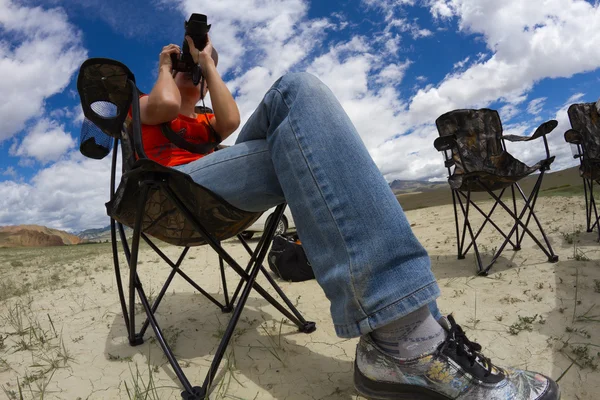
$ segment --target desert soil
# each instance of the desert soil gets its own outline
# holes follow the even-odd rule
[[[531,239],[526,237],[519,252],[507,247],[488,277],[477,277],[473,251],[464,260],[457,260],[454,218],[451,204],[406,212],[415,233],[427,249],[442,292],[439,305],[443,313],[453,313],[471,339],[483,345],[485,355],[498,364],[533,369],[559,380],[564,399],[597,399],[600,392],[600,374],[597,369],[600,346],[600,248],[596,232],[586,233],[583,197],[548,197],[538,200],[538,216],[560,261],[552,264]],[[25,398],[70,399],[180,398],[180,386],[149,328],[144,345],[129,347],[117,293],[109,244],[43,249],[0,249],[0,398],[19,399],[19,386]],[[356,339],[347,340],[336,337],[329,315],[329,302],[315,281],[300,283],[279,282],[307,319],[317,322],[317,331],[309,335],[300,333],[256,293],[252,293],[213,389],[210,399],[359,399],[351,383]],[[175,278],[156,314],[192,385],[200,385],[229,318],[182,279]],[[206,290],[221,299],[222,294],[217,257],[206,246],[190,249],[182,268]],[[170,269],[149,247],[142,248],[140,272],[146,293],[156,297]],[[501,236],[487,226],[478,241],[485,261],[501,243]],[[242,245],[232,239],[223,244],[242,265],[248,260]],[[506,229],[512,222],[499,208],[494,214],[501,228]],[[182,249],[165,245],[164,253],[176,260]],[[236,275],[228,267],[229,293],[233,290]],[[149,396],[134,397],[135,387],[142,391],[150,385]],[[472,224],[479,227],[481,217]],[[493,203],[484,203],[486,211]]]

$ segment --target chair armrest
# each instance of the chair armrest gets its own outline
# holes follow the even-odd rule
[[[571,144],[580,145],[583,143],[583,137],[580,132],[577,131],[573,129],[569,129],[569,130],[565,132],[564,137],[566,142]]]
[[[501,137],[512,142],[526,141],[530,141],[542,137],[544,142],[547,158],[548,159],[550,158],[550,154],[547,140],[546,135],[556,128],[559,122],[555,120],[549,120],[549,121],[542,123],[536,130],[533,135],[529,137],[525,136],[511,135],[505,135]]]
[[[436,150],[440,152],[454,149],[457,145],[456,141],[456,137],[453,135],[445,135],[447,136],[442,136],[437,138],[434,142],[434,146]]]
[[[545,122],[538,127],[532,136],[505,135],[501,137],[512,142],[529,141],[537,139],[544,136],[548,134],[555,129],[558,124],[557,120],[550,120]]]

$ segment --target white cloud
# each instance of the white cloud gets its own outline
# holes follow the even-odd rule
[[[33,158],[42,163],[47,163],[51,161],[56,161],[69,150],[75,146],[75,141],[70,134],[64,131],[64,125],[59,125],[56,121],[45,119],[40,119],[26,135],[22,142],[17,146],[11,147],[10,154],[14,156]]]
[[[66,158],[46,168],[40,170],[29,183],[23,183],[12,181],[6,181],[0,182],[0,225],[25,224],[38,224],[60,229],[80,230],[94,227],[96,228],[106,226],[109,222],[104,204],[109,198],[110,168],[110,156],[101,161],[84,158],[80,153],[73,151]]]
[[[363,0],[363,4],[378,11],[381,29],[362,36],[353,34],[352,24],[339,14],[326,18],[311,19],[308,15],[309,5],[307,0],[263,0],[203,2],[199,0],[180,0],[176,5],[184,17],[199,9],[208,15],[213,41],[221,54],[219,68],[221,74],[229,73],[228,87],[234,93],[244,121],[250,116],[271,84],[282,74],[295,70],[308,70],[324,81],[338,97],[386,179],[443,179],[446,175],[441,156],[432,146],[438,134],[433,122],[441,114],[454,108],[481,107],[497,102],[507,133],[530,135],[540,122],[535,119],[511,125],[509,120],[521,110],[540,113],[545,104],[540,98],[525,102],[532,88],[542,79],[563,76],[591,70],[600,66],[599,36],[593,27],[597,25],[598,9],[588,3],[563,0],[532,1],[452,0],[432,0],[426,3],[439,24],[444,25],[454,17],[463,33],[484,41],[487,50],[459,61],[454,68],[442,81],[420,88],[412,98],[401,92],[398,85],[412,66],[410,60],[398,57],[403,38],[430,36],[431,32],[420,27],[416,19],[406,18],[401,6],[418,4],[411,0]],[[34,222],[56,227],[80,229],[107,225],[104,204],[108,199],[109,161],[91,161],[72,151],[55,163],[40,171],[30,183],[0,182],[0,224]],[[580,93],[570,98],[555,114],[560,126],[548,137],[552,152],[557,155],[553,170],[575,164],[561,134],[569,125],[566,110],[569,104],[582,98]],[[540,141],[507,145],[512,154],[528,164],[535,163],[545,155]],[[30,147],[23,142],[13,142],[12,151],[30,154],[19,162],[32,163]],[[346,40],[326,44],[327,33],[342,29],[349,34]],[[63,109],[56,112],[56,117],[80,120],[81,110]],[[58,137],[65,139],[63,149],[69,149],[65,128],[57,127]],[[32,199],[32,210],[22,207],[22,198]],[[0,54],[11,54],[7,45],[0,47]],[[421,84],[429,80],[425,75],[414,78]],[[38,96],[40,105],[51,94]],[[29,94],[38,86],[23,86]],[[226,141],[231,144],[236,134]]]
[[[454,64],[453,69],[461,69],[469,62],[470,58],[470,56],[467,56],[466,58]]]
[[[517,105],[523,102],[533,87],[544,78],[570,77],[575,74],[594,70],[600,67],[600,31],[596,28],[600,23],[600,13],[598,4],[574,0],[558,0],[532,1],[510,0],[499,2],[495,0],[434,0],[429,3],[431,14],[436,18],[457,18],[459,29],[464,33],[476,35],[484,40],[491,56],[481,54],[466,70],[449,74],[439,83],[419,90],[410,102],[407,115],[409,127],[429,124],[443,113],[453,109],[486,107],[495,102],[506,103],[499,110],[507,120],[518,112]],[[558,157],[554,168],[573,164],[569,156],[560,131],[563,122],[550,137],[553,149]],[[515,149],[518,155],[529,161],[537,161],[539,154],[528,153],[520,147]],[[541,113],[544,102],[536,98],[529,111]],[[567,109],[561,109],[565,115],[557,115],[558,121],[565,121]],[[530,134],[537,126],[527,125],[527,131],[521,133]]]
[[[505,123],[511,119],[515,116],[519,114],[520,111],[518,107],[512,104],[507,104],[499,109],[498,111],[502,122]]]
[[[419,91],[410,105],[413,123],[424,123],[451,109],[484,106],[499,99],[512,103],[520,102],[536,83],[545,78],[569,77],[577,73],[593,70],[600,66],[600,49],[597,45],[600,39],[600,32],[596,27],[600,22],[599,7],[583,1],[563,0],[531,1],[511,0],[499,2],[494,0],[437,0],[430,3],[433,16],[457,17],[461,31],[482,36],[493,55],[486,61],[479,61],[463,72],[449,75],[436,87]]]
[[[396,85],[400,83],[403,79],[406,71],[410,66],[412,64],[411,61],[405,61],[404,63],[396,64],[390,64],[384,67],[379,73],[376,78],[376,82],[392,85]]]
[[[18,177],[18,173],[17,172],[13,166],[10,166],[8,167],[2,171],[2,175],[4,176],[8,176],[14,179],[15,179]]]
[[[86,56],[86,52],[81,45],[81,33],[67,21],[67,16],[61,8],[49,9],[27,7],[21,6],[9,0],[0,0],[0,31],[4,39],[0,47],[0,76],[11,78],[0,80],[0,91],[5,99],[11,99],[0,103],[0,118],[4,127],[0,131],[0,142],[9,138],[22,129],[25,122],[41,113],[44,107],[45,99],[63,90],[80,64]]]
[[[546,97],[540,97],[542,98],[537,98],[530,101],[527,108],[527,112],[531,114],[536,115],[540,114],[543,110],[544,104],[547,99]]]

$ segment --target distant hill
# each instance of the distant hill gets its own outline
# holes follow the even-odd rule
[[[390,183],[390,187],[395,194],[403,194],[419,192],[424,192],[446,188],[447,184],[446,182],[433,182],[414,180],[395,180]]]
[[[84,240],[77,236],[64,231],[49,228],[37,225],[16,225],[14,226],[8,226],[0,227],[0,247],[43,247],[52,246],[75,245],[83,242]]]
[[[110,241],[111,239],[110,225],[103,228],[89,229],[79,232],[77,235],[82,239],[93,242],[101,242]],[[133,231],[130,227],[125,227],[125,233],[128,238],[132,236]],[[121,240],[120,239],[119,235],[117,231],[117,240]]]

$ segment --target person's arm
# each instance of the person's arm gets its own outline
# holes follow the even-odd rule
[[[196,56],[195,60],[201,67],[211,95],[212,106],[214,113],[214,117],[209,121],[223,141],[240,126],[240,116],[238,107],[229,90],[223,81],[218,72],[212,58],[212,45],[209,37],[206,46],[200,53],[195,47],[191,38],[186,37],[191,53]]]
[[[181,104],[181,95],[172,75],[172,63],[169,55],[179,53],[180,49],[177,45],[171,44],[164,47],[160,54],[159,63],[159,73],[158,78],[150,94],[140,99],[140,109],[141,123],[149,125],[155,125],[170,121],[176,118],[180,110]]]

